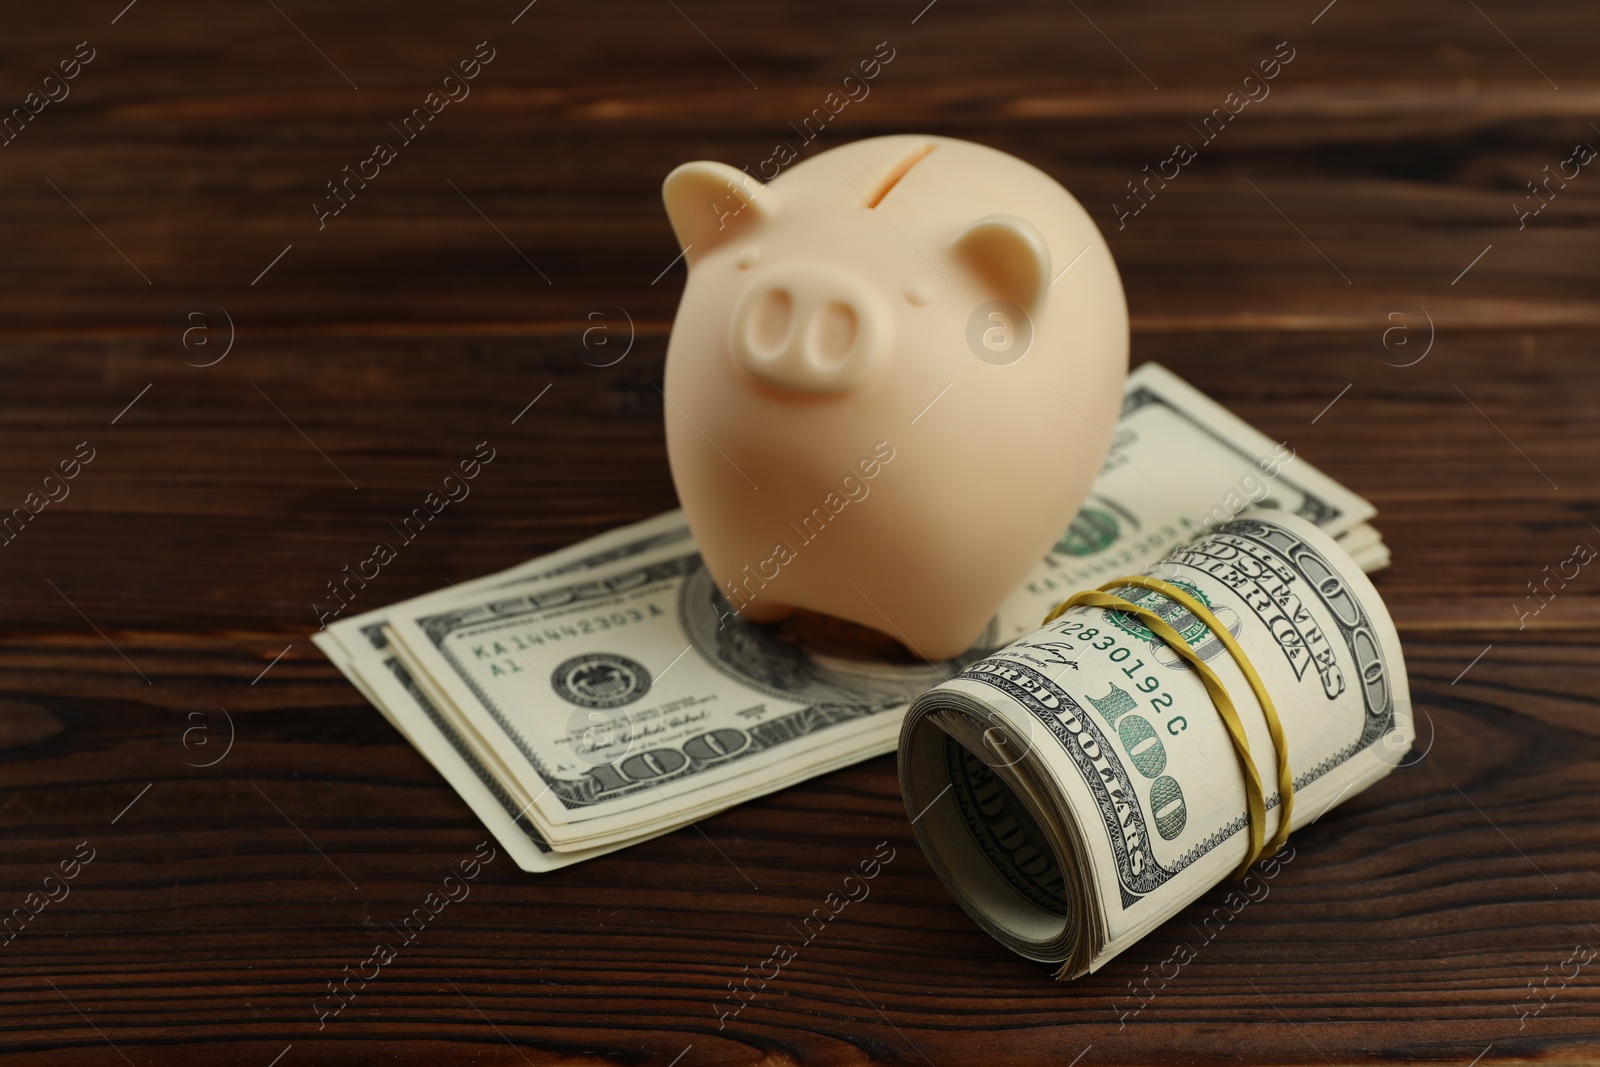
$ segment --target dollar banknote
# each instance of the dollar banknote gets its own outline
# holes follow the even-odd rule
[[[1258,508],[1275,508],[1298,515],[1345,543],[1363,567],[1388,562],[1369,504],[1318,471],[1287,443],[1271,441],[1158,365],[1146,364],[1131,375],[1103,471],[1074,523],[999,609],[972,650],[948,662],[924,663],[889,636],[807,612],[775,625],[750,624],[733,614],[702,564],[682,513],[674,512],[605,534],[498,574],[334,623],[314,639],[367,698],[428,758],[525,869],[545,871],[669,831],[727,807],[894,748],[909,702],[995,649],[1032,631],[1050,606],[1077,589],[1150,565],[1167,552]]]
[[[535,872],[549,870],[613,850],[604,848],[582,853],[555,854],[501,785],[474,756],[459,733],[423,693],[389,646],[385,631],[389,612],[395,605],[348,618],[313,636],[313,641],[400,733],[435,766],[522,869]],[[689,543],[690,534],[679,512],[670,512],[599,536],[501,572],[456,587],[466,596],[528,576],[552,577],[584,570],[664,544]]]
[[[1235,871],[1250,851],[1245,773],[1218,708],[1196,670],[1134,613],[1079,605],[917,698],[904,721],[899,750],[900,782],[915,833],[936,872],[966,911],[997,939],[1025,957],[1061,964],[1061,978],[1092,971]],[[1286,739],[1292,806],[1278,788],[1277,751],[1260,704],[1224,642],[1186,606],[1161,592],[1132,586],[1113,591],[1159,615],[1220,678],[1236,706],[1265,790],[1261,836],[1269,841],[1290,805],[1290,828],[1303,826],[1388,773],[1410,748],[1415,734],[1405,666],[1393,623],[1372,584],[1335,541],[1311,523],[1284,512],[1262,511],[1231,520],[1144,570],[1198,600],[1244,650],[1277,710]]]

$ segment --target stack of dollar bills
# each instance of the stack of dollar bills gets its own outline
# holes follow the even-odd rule
[[[732,615],[701,560],[681,511],[662,514],[483,578],[332,623],[312,638],[347,677],[440,772],[524,870],[546,871],[646,840],[737,804],[896,748],[911,703],[1020,638],[1035,634],[1047,611],[1074,592],[1155,567],[1163,559],[1257,516],[1289,514],[1294,529],[1315,528],[1341,573],[1378,570],[1390,560],[1367,502],[1321,473],[1288,444],[1273,442],[1157,364],[1145,364],[1131,374],[1104,468],[1076,519],[998,611],[973,649],[952,661],[925,663],[880,633],[807,612],[775,625],[750,624]],[[1101,960],[1123,931],[1082,898],[1069,899],[1057,872],[1044,878],[1062,908],[1074,907],[1072,940],[1053,925],[1007,942],[1080,968]],[[1052,844],[1077,856],[1114,899],[1118,860],[1059,829]],[[1239,778],[1231,755],[1208,750],[1212,773]],[[1202,875],[1234,855],[1232,848],[1186,863]],[[952,779],[928,770],[907,797],[938,780],[954,795]],[[1216,828],[1189,811],[1189,825],[1211,834]],[[1053,795],[1052,803],[1090,803],[1072,795]],[[1225,790],[1206,799],[1225,805],[1234,801]],[[1138,930],[1149,929],[1148,909],[1137,914]]]

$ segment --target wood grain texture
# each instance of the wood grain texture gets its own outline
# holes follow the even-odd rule
[[[11,5],[0,13],[0,108],[17,104],[86,39],[96,58],[0,155],[0,513],[14,507],[85,440],[96,457],[0,556],[0,913],[18,907],[85,841],[95,858],[0,951],[0,1060],[21,1064],[860,1064],[1170,1064],[1591,1063],[1600,1057],[1600,990],[1593,964],[1559,978],[1576,945],[1600,945],[1600,579],[1586,570],[1520,629],[1513,605],[1596,529],[1600,179],[1585,169],[1519,230],[1514,205],[1581,140],[1600,144],[1595,9],[1583,3],[1052,4],[687,2],[307,5],[115,0],[92,8]],[[1296,836],[1295,858],[1235,915],[1222,886],[1099,973],[1066,986],[992,942],[951,901],[914,844],[888,757],[866,762],[604,859],[534,878],[500,857],[337,1017],[320,1029],[313,1005],[487,836],[451,790],[309,644],[313,598],[484,439],[498,459],[368,590],[370,607],[485,573],[674,506],[656,385],[683,274],[656,192],[668,168],[693,157],[756,167],[785,139],[810,154],[846,140],[907,129],[976,139],[1033,160],[1075,191],[1108,236],[1128,287],[1135,360],[1157,359],[1375,503],[1395,564],[1376,579],[1401,630],[1420,716],[1413,763]],[[311,204],[483,40],[496,50],[482,74],[321,230]],[[1296,50],[1265,101],[1250,105],[1139,213],[1119,223],[1117,203],[1282,40]],[[727,986],[758,966],[880,841],[896,852],[882,875],[735,1018]],[[812,146],[790,130],[884,40],[896,57]],[[580,340],[595,310],[634,347],[604,369]]]

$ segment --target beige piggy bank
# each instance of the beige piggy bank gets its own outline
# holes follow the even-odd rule
[[[944,660],[966,651],[1000,603],[1067,528],[1101,467],[1120,409],[1129,348],[1126,303],[1109,247],[1084,208],[1049,175],[1006,153],[950,138],[905,135],[866,139],[821,153],[764,184],[724,163],[692,162],[672,170],[663,185],[664,202],[689,270],[668,350],[664,382],[666,438],[672,474],[692,532],[729,610],[752,622],[776,621],[799,607],[847,619],[891,635],[924,660]]]

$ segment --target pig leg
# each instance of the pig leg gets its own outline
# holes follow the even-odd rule
[[[792,605],[767,602],[753,602],[745,605],[739,612],[740,616],[748,621],[759,623],[768,623],[780,621],[792,615],[795,609]]]

